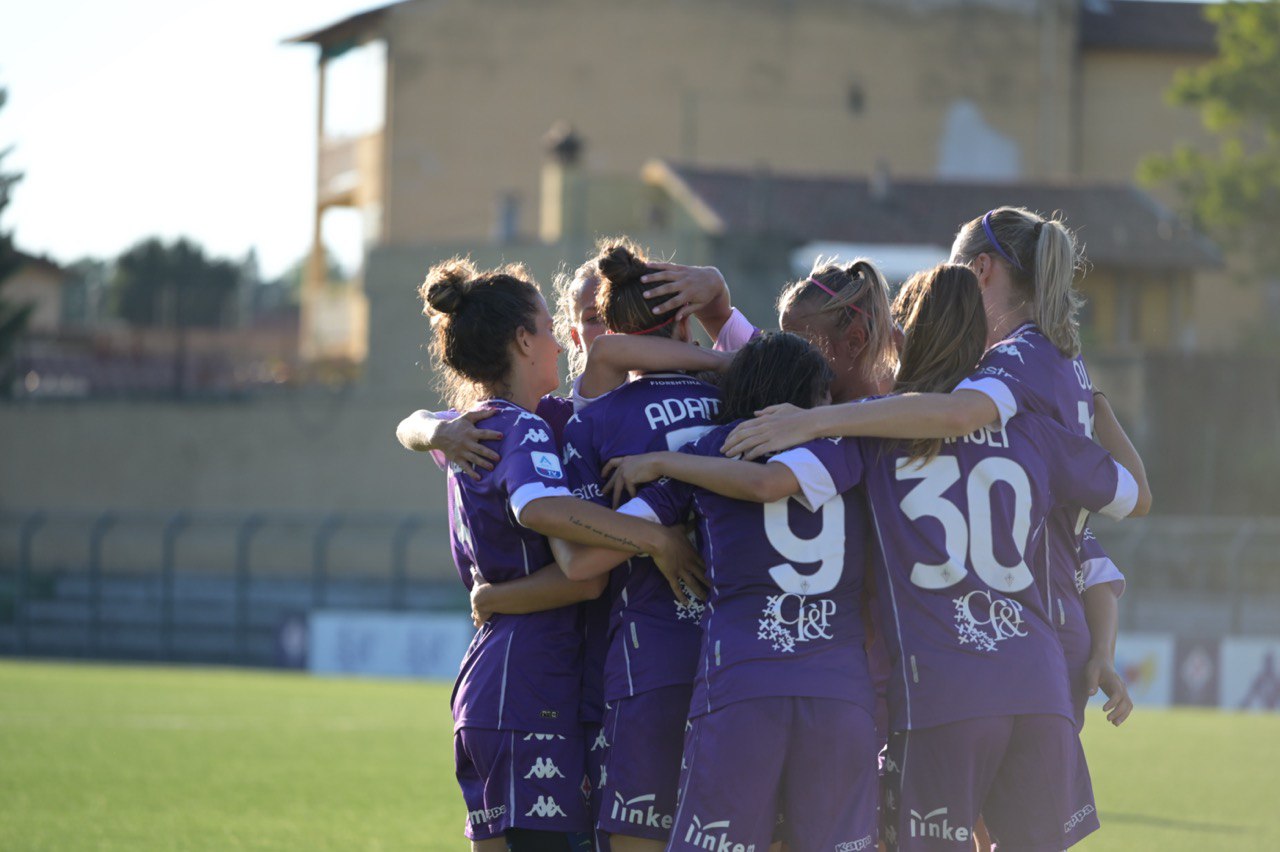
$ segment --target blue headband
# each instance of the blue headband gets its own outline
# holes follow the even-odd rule
[[[1007,253],[1001,246],[994,233],[990,223],[991,217],[995,210],[986,212],[982,219],[982,224],[986,235],[997,252],[1007,261],[1020,271],[1025,271],[1016,258]]]

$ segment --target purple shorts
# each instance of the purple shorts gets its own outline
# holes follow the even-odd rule
[[[688,717],[692,685],[658,688],[632,697],[614,700],[606,705],[604,728],[607,739],[607,754],[601,779],[602,801],[597,825],[602,832],[653,840],[667,841],[673,823],[681,766],[681,753]]]
[[[464,835],[471,840],[485,840],[503,835],[509,828],[520,828],[558,832],[586,832],[589,826],[587,794],[590,788],[585,774],[583,741],[577,736],[470,728],[463,728],[455,733],[455,771],[468,812]]]
[[[1099,827],[1090,789],[1087,801],[1082,800],[1079,778],[1088,776],[1073,723],[1066,717],[1048,714],[977,718],[924,729],[894,732],[890,738],[883,782],[882,833],[889,852],[932,852],[936,850],[973,850],[973,825],[981,813],[995,843],[1029,852],[1063,850]]]
[[[586,749],[586,772],[591,788],[589,798],[589,812],[592,828],[591,832],[597,852],[611,852],[607,835],[595,828],[599,817],[603,800],[601,784],[609,748],[602,721],[583,723],[583,739]]]
[[[768,697],[739,701],[692,720],[685,747],[685,769],[682,773],[680,802],[668,850],[767,849],[774,836],[778,812],[783,814],[781,835],[793,850],[819,849],[846,852],[873,852],[876,848],[877,783],[875,720],[856,704],[834,699],[795,697]]]

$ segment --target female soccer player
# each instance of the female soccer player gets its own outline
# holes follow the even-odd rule
[[[680,744],[687,715],[699,632],[700,603],[686,594],[674,594],[648,559],[630,559],[610,575],[611,611],[604,688],[606,707],[601,748],[606,749],[602,777],[602,805],[597,826],[609,835],[613,851],[662,848],[670,829],[679,770]],[[679,446],[706,430],[720,405],[717,389],[684,373],[646,371],[627,383],[627,375],[634,362],[622,357],[603,370],[596,363],[603,350],[676,349],[689,339],[688,319],[676,319],[676,311],[654,317],[640,278],[652,269],[636,248],[622,242],[604,246],[596,262],[601,281],[595,303],[610,334],[595,339],[574,401],[579,411],[566,427],[563,451],[566,469],[575,494],[602,504],[600,467],[613,456]],[[711,364],[725,361],[719,353],[703,352]]]
[[[1055,849],[1070,845],[1097,826],[1092,801],[1080,802],[1077,780],[1088,771],[1079,762],[1063,656],[1032,573],[1043,546],[1044,523],[1056,504],[1082,505],[1117,517],[1145,511],[1150,494],[1088,438],[1073,435],[1047,418],[1025,413],[999,431],[983,429],[959,441],[852,442],[852,479],[865,482],[878,543],[874,556],[881,585],[880,603],[895,664],[889,697],[893,734],[886,763],[884,838],[890,849],[972,849],[972,824],[982,812],[997,838],[1008,848]],[[907,333],[897,391],[947,392],[967,374],[984,349],[985,323],[976,277],[965,267],[949,265],[912,280],[898,299]],[[648,466],[644,476],[666,475],[710,485],[707,459],[630,460],[631,467]],[[772,464],[756,468],[755,500],[775,499],[779,482],[793,488],[792,475]]]
[[[480,273],[465,261],[454,260],[432,268],[420,291],[433,327],[433,352],[455,405],[479,401],[499,411],[492,418],[503,431],[500,460],[475,480],[451,468],[448,483],[451,549],[462,580],[469,587],[475,574],[492,583],[524,576],[552,560],[545,534],[652,555],[655,562],[692,581],[696,557],[683,537],[656,525],[627,520],[571,496],[546,422],[532,412],[539,399],[559,384],[557,358],[561,350],[551,331],[552,321],[536,286],[519,266]],[[532,614],[493,617],[479,630],[464,659],[453,697],[456,771],[468,809],[467,835],[477,850],[570,848],[569,832],[585,832],[589,825],[582,785],[584,755],[579,718],[581,637],[575,607],[561,607]]]
[[[969,265],[980,281],[988,327],[988,349],[972,375],[951,393],[906,393],[858,406],[836,406],[814,411],[773,410],[741,426],[725,445],[726,453],[753,458],[817,436],[870,435],[911,439],[958,438],[990,425],[1004,426],[1019,410],[1047,415],[1077,434],[1092,434],[1145,484],[1144,466],[1103,395],[1094,389],[1080,353],[1077,312],[1082,299],[1072,285],[1078,254],[1073,235],[1060,223],[1020,208],[1001,207],[963,225],[952,248],[952,261]],[[1045,574],[1038,584],[1066,652],[1078,722],[1083,725],[1083,710],[1089,694],[1099,685],[1090,679],[1114,671],[1110,660],[1091,660],[1090,632],[1081,596],[1075,585],[1080,537],[1085,523],[1078,507],[1063,507],[1051,519]],[[1118,677],[1105,676],[1103,686],[1110,694],[1124,688]],[[1107,594],[1108,586],[1101,586],[1095,594]],[[1121,698],[1115,694],[1108,709]]]
[[[782,832],[791,850],[875,849],[877,739],[873,717],[875,701],[866,662],[861,604],[867,544],[866,507],[860,492],[848,491],[849,467],[839,441],[821,440],[777,456],[769,467],[787,467],[791,479],[765,507],[735,498],[734,488],[722,486],[723,494],[695,488],[673,479],[649,487],[620,511],[671,524],[694,512],[711,584],[683,756],[680,793],[669,849],[766,848],[774,833],[775,814],[783,814]],[[719,447],[735,423],[770,400],[787,400],[804,407],[828,402],[833,374],[820,352],[800,337],[785,332],[761,335],[741,349],[723,380],[725,400],[718,427],[679,453],[658,453],[636,458],[672,460],[671,468],[698,461],[753,468],[719,459]]]

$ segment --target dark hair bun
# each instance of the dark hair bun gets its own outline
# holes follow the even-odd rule
[[[632,251],[627,245],[615,244],[605,248],[600,257],[598,264],[600,275],[615,286],[626,286],[639,284],[639,278],[652,271],[645,260]]]
[[[453,314],[461,308],[468,294],[473,280],[476,276],[476,270],[467,259],[454,258],[434,266],[429,270],[423,289],[425,302],[433,310],[442,314]]]

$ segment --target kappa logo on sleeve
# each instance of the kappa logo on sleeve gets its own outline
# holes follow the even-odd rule
[[[531,457],[535,471],[542,476],[549,479],[562,479],[563,475],[560,463],[555,454],[544,452],[531,452]]]
[[[1011,343],[995,346],[995,352],[1002,354],[1015,357],[1021,362],[1025,364],[1023,357],[1016,345]]]
[[[545,430],[537,428],[530,428],[523,437],[520,443],[521,446],[531,441],[541,443],[545,443],[549,442],[550,438],[549,434]]]

